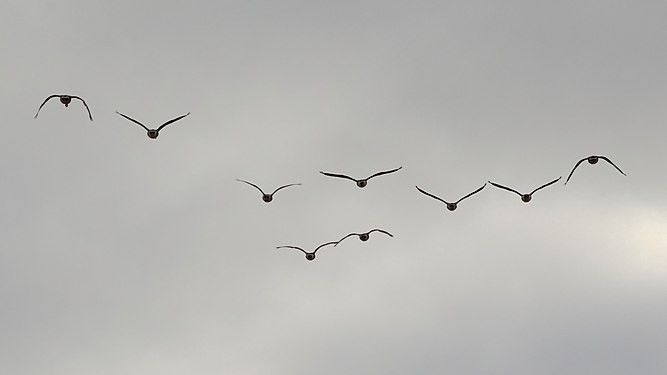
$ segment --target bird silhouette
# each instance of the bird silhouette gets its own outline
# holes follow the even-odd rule
[[[250,182],[244,180],[238,179],[236,181],[243,182],[254,187],[260,191],[262,195],[262,200],[267,203],[271,202],[273,199],[273,195],[278,191],[284,188],[292,186],[301,185],[303,184],[299,183],[294,183],[281,186],[274,190],[271,194],[267,194],[258,186]]]
[[[173,119],[168,121],[164,123],[156,129],[150,129],[140,122],[121,113],[117,111],[115,112],[128,120],[133,122],[139,125],[145,129],[149,138],[154,139],[158,137],[160,130],[166,126],[179,120],[189,115],[191,113],[189,112],[186,114]]]
[[[490,181],[487,181],[494,186],[495,186],[502,189],[513,192],[519,195],[524,203],[526,203],[530,202],[532,198],[532,194],[539,190],[555,183],[562,178],[562,176],[541,186],[533,190],[531,193],[527,194],[523,194],[513,189]]]
[[[417,190],[426,195],[445,203],[448,210],[453,211],[457,208],[458,203],[459,203],[463,200],[477,193],[483,189],[486,185],[486,182],[483,186],[468,194],[461,198],[455,202],[447,202],[444,200],[434,195],[423,190],[417,186],[414,186],[418,189]]]
[[[624,172],[609,159],[607,157],[598,155],[593,155],[584,158],[578,161],[568,176],[564,185],[566,185],[577,168],[583,161],[588,161],[589,164],[595,164],[601,159],[606,161],[614,167],[622,174],[625,176],[627,176]]]
[[[374,232],[378,232],[383,233],[391,237],[393,237],[394,236],[390,233],[384,230],[380,229],[373,229],[369,231],[364,233],[351,233],[345,236],[335,243],[334,247],[335,247],[341,242],[347,238],[351,236],[358,236],[361,241],[366,241],[369,239],[370,233]]]
[[[359,188],[362,188],[366,186],[368,182],[371,178],[386,174],[393,173],[403,168],[401,167],[386,171],[382,171],[374,174],[364,179],[356,179],[346,175],[341,174],[337,174],[325,172],[320,171],[321,174],[328,176],[348,179],[354,181]]]
[[[37,118],[40,111],[43,106],[51,99],[57,97],[59,98],[61,103],[67,107],[71,103],[72,99],[77,99],[81,101],[85,107],[88,113],[90,121],[93,121],[93,119],[89,108],[85,101],[81,97],[77,96],[69,95],[62,95],[54,94],[47,97],[39,107],[37,112],[33,118]]]
[[[305,258],[310,261],[314,260],[316,255],[316,252],[321,248],[328,245],[337,244],[337,242],[328,242],[319,246],[312,252],[307,252],[303,249],[299,247],[293,246],[280,246],[276,247],[276,249],[287,248],[295,249],[301,251],[305,254]]]

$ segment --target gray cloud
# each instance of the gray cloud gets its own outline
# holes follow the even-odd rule
[[[665,180],[662,170],[665,111],[664,5],[590,1],[547,3],[525,2],[402,2],[312,3],[293,0],[286,2],[161,3],[103,2],[25,3],[2,6],[3,80],[0,96],[5,106],[0,165],[4,178],[0,203],[0,372],[15,374],[246,374],[367,373],[664,374],[667,254]],[[522,204],[516,195],[488,186],[453,212],[415,190],[415,184],[446,199],[460,197],[490,179],[525,191],[569,172],[578,159],[591,154],[607,154],[629,175],[625,177],[606,164],[582,165],[568,185],[557,184],[537,193],[530,204]],[[274,248],[283,244],[308,248],[378,226],[396,237],[377,236],[365,243],[352,238],[334,248],[324,248],[311,263],[299,252]],[[321,170],[361,176],[401,166],[402,171],[372,180],[366,188],[318,174]],[[50,102],[32,119],[43,98],[54,93],[82,95],[90,105],[95,121],[90,124],[82,106]],[[115,114],[115,109],[155,126],[183,113],[193,113],[149,140],[141,128]],[[269,188],[292,182],[303,182],[266,205],[254,189],[234,181],[239,177]]]

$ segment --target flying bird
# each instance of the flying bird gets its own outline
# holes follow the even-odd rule
[[[566,179],[565,186],[579,165],[584,161],[588,161],[589,164],[595,164],[601,159],[606,161],[614,167],[622,174],[625,176],[627,176],[619,167],[614,164],[611,160],[604,156],[594,155],[592,155],[584,158],[578,161]]]
[[[295,249],[299,250],[305,254],[305,258],[310,261],[314,260],[316,255],[316,252],[321,248],[328,245],[337,244],[337,242],[328,242],[319,246],[312,252],[307,252],[303,249],[299,247],[293,246],[280,246],[276,247],[276,249],[287,248]]]
[[[262,200],[267,203],[271,202],[273,199],[273,195],[278,191],[284,188],[292,186],[301,185],[301,183],[294,183],[281,186],[274,190],[271,194],[267,194],[258,186],[250,182],[244,180],[238,179],[236,181],[243,182],[254,187],[260,191],[262,195]]]
[[[530,202],[532,198],[532,194],[539,190],[555,183],[562,178],[562,176],[541,186],[533,190],[531,193],[527,194],[523,194],[515,190],[499,184],[489,181],[488,182],[494,186],[506,190],[513,192],[521,196],[521,200],[525,203],[526,203]]]
[[[453,211],[457,208],[457,204],[463,200],[477,193],[483,189],[486,185],[486,182],[483,186],[468,194],[461,198],[455,202],[447,202],[444,200],[419,188],[418,186],[414,186],[418,189],[417,190],[426,195],[445,203],[448,210]]]
[[[358,238],[362,241],[366,241],[369,239],[370,233],[374,232],[378,232],[383,233],[391,237],[393,237],[394,236],[390,233],[381,229],[374,229],[364,233],[351,233],[343,237],[342,239],[335,243],[334,247],[336,246],[345,239],[351,236],[358,236]]]
[[[368,180],[374,177],[395,172],[403,168],[401,167],[398,168],[386,171],[382,171],[374,174],[364,179],[360,179],[358,180],[346,175],[341,174],[337,174],[325,172],[320,171],[321,174],[328,176],[348,179],[356,182],[356,185],[360,188],[366,187]]]
[[[139,125],[145,129],[149,138],[154,139],[158,137],[160,130],[166,126],[179,120],[189,115],[191,113],[189,112],[186,114],[173,119],[168,121],[164,123],[156,129],[150,129],[138,121],[127,116],[117,111],[115,112],[128,120],[133,122]]]
[[[67,107],[71,103],[72,99],[77,99],[81,101],[87,110],[89,117],[90,121],[94,121],[93,120],[91,113],[88,106],[84,100],[80,96],[64,95],[60,95],[54,94],[47,97],[39,107],[37,112],[34,117],[37,118],[39,113],[41,109],[49,100],[53,98],[58,97],[61,103]]]

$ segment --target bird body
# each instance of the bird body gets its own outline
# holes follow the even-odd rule
[[[307,252],[303,249],[299,247],[295,246],[280,246],[276,247],[276,249],[287,248],[295,249],[300,251],[304,253],[307,260],[311,261],[315,259],[316,253],[320,248],[330,245],[339,243],[334,241],[335,242],[328,242],[318,246],[315,250],[311,252]]]
[[[390,233],[384,230],[380,229],[373,229],[369,231],[364,233],[351,233],[345,236],[335,243],[334,247],[335,247],[341,242],[347,238],[351,236],[358,236],[360,240],[365,242],[369,239],[370,233],[375,232],[379,232],[387,235],[391,237],[393,237],[394,236]]]
[[[621,169],[617,166],[608,158],[604,156],[598,155],[592,155],[587,157],[583,158],[577,162],[572,170],[568,176],[564,185],[567,185],[574,172],[580,164],[584,161],[588,161],[588,163],[593,165],[598,163],[600,159],[604,160],[610,164],[618,170],[622,175],[627,176]]]
[[[93,121],[92,115],[89,108],[87,104],[81,97],[72,95],[56,94],[47,97],[39,107],[37,112],[33,118],[37,118],[39,113],[42,108],[49,100],[53,98],[58,97],[61,103],[67,108],[73,99],[77,99],[81,101],[85,107],[88,113],[90,121]]]
[[[354,181],[359,188],[366,187],[368,182],[371,178],[386,174],[393,173],[403,168],[401,167],[395,169],[384,171],[378,172],[364,179],[356,179],[346,175],[333,173],[325,172],[320,171],[320,173],[326,176],[333,177],[348,179]]]
[[[173,119],[168,121],[164,123],[156,129],[150,129],[140,122],[121,113],[117,111],[115,112],[128,120],[137,124],[144,128],[147,132],[148,138],[154,139],[158,137],[159,133],[164,127],[181,119],[189,115],[191,113],[189,112],[186,114]]]
[[[270,194],[265,193],[260,187],[250,182],[244,180],[238,179],[237,180],[237,181],[246,183],[247,184],[254,187],[260,191],[262,195],[262,200],[266,203],[270,203],[273,199],[273,195],[278,191],[282,189],[287,187],[301,185],[301,183],[294,183],[281,186],[276,189]]]
[[[455,202],[447,202],[444,200],[434,195],[423,190],[417,186],[414,186],[418,189],[417,190],[424,194],[442,202],[446,204],[447,209],[450,211],[454,211],[457,207],[458,203],[459,203],[463,200],[477,193],[483,189],[486,185],[486,182],[483,186],[468,194],[461,198]]]
[[[523,194],[513,189],[490,181],[487,181],[494,186],[518,194],[523,202],[526,203],[530,202],[532,198],[532,195],[537,191],[555,183],[560,180],[562,176],[541,186],[533,190],[531,193],[527,194]]]

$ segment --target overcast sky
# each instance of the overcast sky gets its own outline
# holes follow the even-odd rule
[[[409,374],[666,374],[667,364],[667,176],[664,171],[667,110],[667,3],[655,1],[305,1],[6,1],[0,4],[1,98],[4,109],[0,153],[0,373],[16,375]],[[527,205],[514,194],[489,185],[450,213],[444,204],[419,193],[414,185],[453,202],[490,180],[527,192],[561,175],[563,180],[536,193]],[[320,250],[310,263],[300,251],[275,247],[289,244],[311,250],[323,243],[377,227],[390,232],[393,238],[374,232],[366,243],[354,238]],[[360,177],[402,166],[401,171],[372,179],[362,190],[354,182],[320,175],[319,170]],[[80,95],[91,108],[93,123],[78,100],[66,108],[55,98],[33,119],[38,106],[50,94]],[[163,129],[154,141],[139,126],[113,113],[117,110],[153,128],[188,111],[191,115]],[[606,155],[628,174],[626,178],[605,162],[582,163],[566,187],[562,184],[577,160],[593,154]],[[304,184],[279,191],[268,205],[258,191],[236,179],[248,179],[268,191],[289,183]]]

